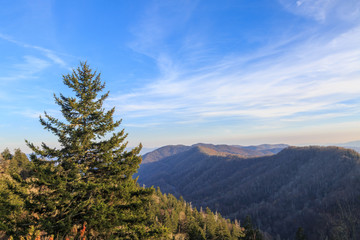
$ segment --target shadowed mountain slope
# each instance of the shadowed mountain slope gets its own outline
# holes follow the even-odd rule
[[[360,162],[360,155],[352,150],[336,147],[288,147],[276,155],[253,158],[242,158],[235,155],[224,155],[223,152],[217,153],[205,146],[195,146],[185,151],[164,158],[154,163],[142,164],[139,170],[139,183],[158,186],[165,192],[171,193],[177,196],[183,196],[185,200],[190,201],[196,206],[209,207],[232,219],[236,218],[242,220],[249,214],[261,229],[269,233],[275,238],[278,233],[281,238],[292,239],[298,227],[303,227],[306,233],[310,239],[323,239],[327,237],[335,239],[339,236],[343,236],[339,239],[346,239],[360,233]]]

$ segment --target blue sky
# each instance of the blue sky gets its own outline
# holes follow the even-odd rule
[[[0,1],[0,150],[6,147],[12,149],[19,147],[27,153],[24,138],[38,144],[43,141],[53,146],[57,146],[57,140],[40,125],[38,118],[45,110],[53,116],[61,117],[58,106],[53,102],[53,94],[72,94],[63,84],[61,75],[68,73],[82,61],[87,60],[91,67],[100,71],[110,93],[106,107],[116,106],[116,119],[123,118],[122,126],[129,134],[129,146],[135,146],[141,141],[146,149],[169,144],[191,144],[199,142],[248,145],[266,143],[286,143],[296,145],[341,143],[360,139],[360,2],[356,0],[292,0],[166,1],[41,1],[20,1]]]

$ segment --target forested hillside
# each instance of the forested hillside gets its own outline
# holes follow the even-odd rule
[[[172,193],[176,196],[183,196],[185,200],[191,202],[198,207],[208,207],[219,212],[226,217],[243,220],[247,215],[251,216],[260,228],[275,237],[288,238],[292,239],[299,227],[303,228],[309,239],[357,239],[360,235],[360,162],[360,155],[352,150],[336,147],[288,147],[276,155],[254,158],[242,158],[232,155],[228,156],[218,155],[204,146],[198,146],[191,148],[187,151],[164,158],[156,162],[141,165],[139,173],[139,182],[151,186],[159,186],[165,192]]]

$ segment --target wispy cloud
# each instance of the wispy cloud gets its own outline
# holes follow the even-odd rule
[[[341,20],[354,21],[355,19],[359,19],[360,7],[360,2],[356,0],[348,0],[346,1],[336,0],[280,0],[278,1],[289,11],[295,14],[306,17],[311,18],[323,23],[333,20]]]
[[[33,119],[40,118],[38,117],[44,113],[35,110],[25,109],[21,109],[23,110],[12,112],[15,114],[21,115],[28,118],[35,118]]]
[[[167,115],[179,117],[177,122],[186,122],[192,119],[205,119],[232,117],[253,119],[258,118],[269,118],[292,119],[296,116],[311,114],[318,118],[339,117],[353,109],[349,107],[354,101],[359,102],[360,90],[360,74],[358,66],[360,66],[360,47],[358,43],[360,36],[360,27],[356,26],[336,35],[325,35],[319,34],[292,44],[285,40],[270,46],[266,46],[264,52],[245,56],[223,56],[216,58],[204,55],[199,45],[199,58],[213,58],[206,63],[211,63],[194,68],[186,64],[186,59],[179,61],[167,53],[166,49],[157,49],[154,58],[161,74],[158,78],[141,88],[133,89],[131,94],[111,98],[111,104],[117,104],[119,111],[135,118],[159,116],[157,120],[161,122],[161,116]],[[311,5],[306,1],[299,1],[294,7],[303,7],[306,14],[315,14],[316,9],[320,8],[324,11],[313,17],[319,20],[324,19],[333,6],[332,1],[318,1]],[[152,38],[161,40],[167,33],[154,31]],[[144,48],[151,48],[151,44],[141,41],[146,36],[142,36],[137,39],[138,44],[142,42]],[[149,22],[149,30],[154,27]],[[344,112],[339,112],[339,104]],[[163,120],[168,121],[169,117]]]
[[[24,55],[21,63],[17,63],[13,65],[8,67],[8,69],[10,69],[6,75],[0,76],[0,81],[3,82],[18,80],[25,79],[31,79],[35,77],[35,74],[40,72],[51,65],[50,64],[49,62],[43,59],[34,56],[28,55]]]
[[[11,111],[11,114],[20,115],[24,117],[29,118],[37,119],[41,116],[44,117],[44,111],[40,111],[36,109],[32,108],[23,108],[15,107],[14,110]],[[61,120],[63,120],[64,119],[60,111],[55,109],[49,109],[45,111],[49,114],[49,115]]]
[[[36,50],[46,57],[54,63],[62,67],[67,67],[67,65],[65,61],[60,57],[58,53],[49,49],[38,46],[25,43],[14,39],[10,36],[0,33],[0,39],[4,40],[11,43],[15,44],[18,46],[25,48],[33,49]]]
[[[184,1],[156,2],[156,4],[152,4],[149,2],[143,17],[139,21],[136,27],[132,28],[132,32],[135,36],[135,40],[129,43],[129,47],[136,51],[156,59],[161,57],[161,49],[166,48],[166,40],[170,38],[177,33],[177,29],[183,27],[190,17],[192,12],[197,5],[197,1],[190,1],[186,0]]]

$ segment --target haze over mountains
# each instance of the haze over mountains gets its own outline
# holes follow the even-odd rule
[[[218,211],[223,215],[230,218],[243,220],[249,214],[259,227],[273,238],[293,239],[296,231],[299,227],[303,228],[310,239],[357,239],[360,235],[360,159],[360,155],[353,150],[337,147],[287,147],[287,145],[264,145],[247,147],[205,144],[196,144],[192,146],[179,145],[175,146],[166,146],[144,155],[144,161],[139,170],[139,183],[149,186],[159,186],[163,192],[171,193],[177,196],[183,196],[185,200],[190,201],[197,207],[209,207],[214,211]]]

